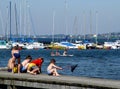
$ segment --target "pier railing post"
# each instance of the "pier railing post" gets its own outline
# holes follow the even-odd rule
[[[9,85],[8,84],[7,89],[18,89],[16,88],[18,87]]]
[[[17,87],[15,86],[13,86],[13,89],[17,89]]]
[[[13,89],[11,85],[7,85],[7,89]]]

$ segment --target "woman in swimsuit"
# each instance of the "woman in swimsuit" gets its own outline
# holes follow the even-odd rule
[[[20,47],[16,46],[14,47],[13,47],[11,52],[12,58],[12,73],[14,73],[15,62],[17,58],[18,64],[18,73],[20,73],[20,57],[19,48]]]

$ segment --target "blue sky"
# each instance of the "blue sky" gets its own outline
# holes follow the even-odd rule
[[[8,12],[7,6],[9,6],[9,1],[12,1],[12,33],[15,34],[16,34],[15,26],[15,13],[14,6],[16,1],[18,24],[19,34],[33,34],[34,32],[38,35],[40,35],[53,34],[54,31],[54,34],[81,34],[81,35],[86,34],[106,33],[113,32],[120,32],[120,5],[119,7],[120,0],[66,0],[66,2],[65,4],[65,0],[0,0],[0,29],[5,29],[6,27],[6,23],[9,24],[8,19],[7,10]],[[6,30],[2,30],[2,31],[0,34],[4,34]],[[9,27],[7,24],[7,28],[9,29]],[[29,12],[30,9],[31,15]],[[54,19],[54,23],[53,22],[53,17]],[[53,16],[53,12],[55,13]],[[53,23],[54,25],[54,29],[53,27]]]

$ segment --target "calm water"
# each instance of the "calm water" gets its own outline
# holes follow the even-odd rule
[[[21,55],[21,60],[22,60],[29,54],[34,58],[32,59],[39,57],[43,57],[45,61],[44,62],[42,66],[43,73],[46,73],[46,68],[49,63],[49,62],[51,58],[55,58],[58,66],[60,66],[64,68],[63,70],[59,70],[58,72],[63,75],[78,76],[96,77],[101,78],[113,79],[120,80],[120,50],[68,50],[69,55],[70,54],[74,54],[74,56],[70,57],[51,57],[50,54],[51,50],[45,49],[42,49],[38,50],[22,50],[20,51]],[[0,67],[5,67],[7,64],[8,60],[11,56],[11,50],[0,50]],[[71,66],[76,64],[78,64],[78,67],[73,71],[75,72],[71,72],[70,67]],[[60,50],[60,53],[63,53],[63,50]]]

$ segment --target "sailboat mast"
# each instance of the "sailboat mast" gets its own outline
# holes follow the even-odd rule
[[[92,13],[90,9],[90,33],[92,37]]]
[[[5,37],[8,42],[8,24],[9,18],[9,14],[8,5],[7,7],[7,11],[6,14],[7,12],[7,17],[5,27]]]
[[[52,42],[54,42],[54,29],[55,31],[54,27],[54,23],[55,15],[55,11],[53,11],[53,26],[52,37]]]
[[[10,10],[10,19],[9,17],[10,23],[10,41],[11,39],[11,0],[10,2],[10,8],[9,6]]]
[[[97,24],[98,26],[97,19],[98,12],[96,10],[96,45],[98,42],[97,40],[98,36],[98,29],[97,28],[98,28]]]
[[[28,7],[28,12],[31,24],[32,24],[32,30],[34,34],[34,38],[36,38],[37,34],[36,36],[35,27],[35,26],[33,22],[32,15],[30,9],[30,7]]]
[[[84,42],[86,39],[86,19],[85,12],[83,12],[83,16],[84,22]]]
[[[78,18],[79,17],[75,16],[74,23],[74,28],[75,32],[74,30],[75,40],[77,40],[78,30],[78,26],[77,28],[78,24]]]
[[[65,24],[66,34],[66,36],[68,32],[67,19],[67,9],[68,7],[67,0],[65,0]]]
[[[18,36],[18,28],[17,17],[17,13],[16,2],[15,5],[15,16],[16,28],[16,36]]]

